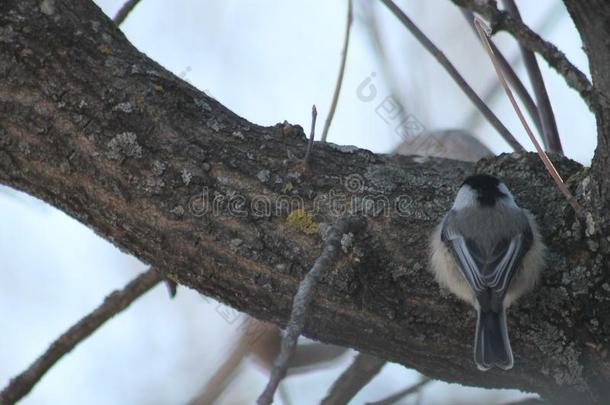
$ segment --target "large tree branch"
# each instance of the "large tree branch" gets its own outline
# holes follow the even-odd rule
[[[579,223],[535,156],[527,154],[506,155],[479,163],[476,169],[501,175],[515,193],[520,204],[536,213],[550,249],[548,268],[537,291],[510,312],[509,322],[517,366],[510,372],[479,372],[472,362],[473,310],[440,292],[426,269],[428,235],[447,208],[460,181],[475,168],[470,164],[447,160],[375,155],[367,151],[316,143],[309,167],[301,165],[307,142],[300,127],[283,124],[271,128],[253,125],[162,68],[135,49],[94,4],[83,0],[25,1],[0,2],[0,182],[35,195],[76,217],[118,246],[154,266],[168,277],[257,317],[284,326],[298,282],[319,255],[323,244],[321,235],[347,208],[369,217],[367,232],[345,240],[352,248],[321,281],[304,328],[306,336],[342,345],[414,368],[433,378],[486,387],[513,387],[536,392],[558,401],[582,400],[599,401],[609,394],[610,366],[606,357],[610,327],[609,239],[593,230],[608,217],[592,216],[586,225]],[[555,162],[584,205],[591,205],[591,191],[600,179],[568,159],[557,158]]]

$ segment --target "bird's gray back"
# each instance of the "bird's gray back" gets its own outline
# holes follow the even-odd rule
[[[509,240],[518,235],[528,231],[529,225],[526,215],[519,207],[509,206],[497,206],[493,208],[481,207],[468,207],[460,209],[459,216],[456,211],[452,210],[448,213],[445,222],[445,227],[449,227],[469,240],[477,245],[480,249],[485,251],[492,250],[500,243],[505,240]]]

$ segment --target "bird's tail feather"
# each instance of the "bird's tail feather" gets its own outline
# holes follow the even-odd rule
[[[474,352],[475,362],[480,370],[487,370],[494,366],[507,370],[513,368],[513,356],[507,332],[505,310],[502,308],[500,312],[478,310],[477,327],[475,337],[475,350]]]

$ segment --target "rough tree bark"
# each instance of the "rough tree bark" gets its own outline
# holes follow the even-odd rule
[[[283,326],[299,281],[320,252],[324,230],[349,208],[369,221],[366,232],[344,240],[347,253],[336,269],[324,276],[304,330],[309,337],[350,347],[411,367],[433,378],[485,387],[513,387],[538,393],[557,402],[601,403],[610,396],[610,364],[607,357],[610,332],[610,240],[608,233],[609,162],[608,157],[610,107],[605,100],[610,91],[607,64],[610,52],[600,32],[607,32],[610,6],[603,1],[566,0],[591,58],[593,80],[601,97],[598,109],[599,144],[591,171],[565,158],[554,159],[560,171],[590,215],[580,222],[556,189],[534,154],[504,155],[472,165],[448,160],[376,155],[364,150],[316,144],[309,169],[300,164],[307,144],[301,128],[286,123],[267,128],[252,124],[170,73],[135,49],[92,2],[80,0],[5,0],[0,3],[0,182],[43,199],[68,213],[126,251],[153,265],[168,277],[255,316]],[[537,291],[511,310],[508,318],[517,365],[511,372],[478,372],[472,361],[474,311],[440,291],[426,269],[428,234],[446,210],[461,179],[474,170],[494,173],[507,181],[521,205],[536,213],[549,248],[548,268]],[[279,208],[288,199],[302,202],[305,212]],[[385,206],[361,208],[366,199]],[[271,204],[270,216],[262,211],[267,202]]]

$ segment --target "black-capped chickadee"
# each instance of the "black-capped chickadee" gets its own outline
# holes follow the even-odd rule
[[[460,187],[453,205],[433,234],[431,245],[431,268],[439,284],[448,289],[458,297],[472,304],[478,313],[474,347],[474,360],[479,370],[487,370],[494,366],[507,370],[513,367],[513,357],[507,332],[505,311],[515,300],[533,287],[544,264],[544,247],[534,218],[530,212],[519,207],[505,184],[494,176],[478,174],[467,178]]]

